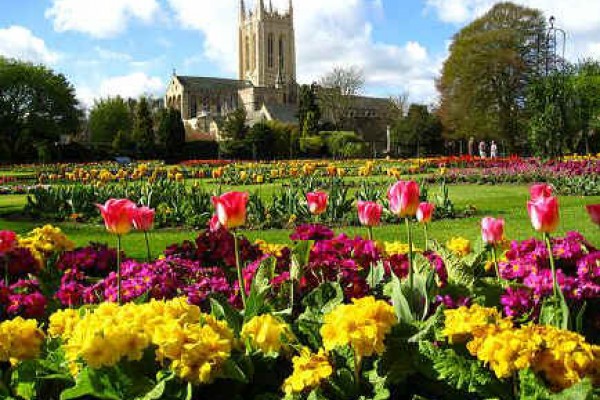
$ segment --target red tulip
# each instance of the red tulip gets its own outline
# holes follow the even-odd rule
[[[420,192],[418,184],[413,181],[397,181],[388,191],[388,197],[390,205],[390,210],[399,217],[404,217],[413,216],[416,214],[420,200]]]
[[[246,209],[249,198],[248,192],[229,192],[218,196],[212,197],[212,201],[215,208],[219,223],[227,229],[231,229],[239,227],[245,224],[247,211]]]
[[[0,231],[0,256],[12,250],[16,246],[17,237],[15,232],[11,231],[3,230],[5,231]]]
[[[534,201],[541,197],[551,197],[553,194],[553,189],[550,185],[542,183],[537,183],[539,184],[535,184],[530,187],[530,196],[532,201]]]
[[[416,214],[417,219],[420,223],[424,223],[425,224],[431,222],[435,208],[435,205],[431,203],[423,202],[419,204]]]
[[[307,201],[309,210],[312,215],[318,215],[322,214],[326,211],[328,200],[328,194],[323,192],[311,192],[306,194]]]
[[[155,210],[148,207],[142,206],[144,207],[139,207],[135,209],[132,219],[134,228],[137,230],[148,232],[152,229],[155,215]]]
[[[375,202],[367,201],[358,201],[357,206],[359,219],[361,224],[365,226],[376,226],[380,224],[383,206]]]
[[[209,223],[209,229],[211,232],[215,232],[219,230],[221,227],[218,216],[215,213],[210,220]]]
[[[528,202],[528,212],[533,226],[536,231],[547,233],[552,233],[557,229],[559,222],[559,206],[557,198],[551,196],[549,197],[539,197],[537,200]]]
[[[499,218],[497,219],[490,217],[486,217],[482,219],[481,224],[482,240],[483,238],[484,243],[491,245],[495,245],[499,243],[503,240],[505,223],[504,219]]]
[[[596,204],[594,205],[587,205],[586,208],[591,218],[593,223],[600,225],[600,204]]]
[[[127,199],[110,199],[103,205],[97,204],[105,223],[106,229],[110,232],[114,234],[120,235],[129,233],[132,228],[132,223],[133,215],[137,207],[133,202]]]

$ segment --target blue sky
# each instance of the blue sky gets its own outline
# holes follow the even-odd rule
[[[0,0],[0,55],[44,63],[65,74],[75,85],[79,97],[88,105],[97,97],[110,95],[137,96],[144,93],[160,96],[174,67],[179,74],[206,76],[237,77],[237,24],[239,0]],[[294,0],[297,50],[298,80],[302,83],[314,81],[334,66],[356,65],[363,69],[367,80],[366,93],[384,96],[408,93],[412,101],[432,102],[436,100],[434,81],[447,54],[447,46],[454,32],[493,6],[494,0]],[[600,0],[521,0],[523,4],[540,8],[548,14],[557,15],[558,23],[569,31],[568,52],[571,59],[588,56],[600,56]],[[287,10],[288,0],[272,0],[276,9]],[[254,0],[246,0],[247,7],[253,7]]]

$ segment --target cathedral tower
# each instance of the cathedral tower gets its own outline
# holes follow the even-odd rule
[[[255,0],[256,8],[246,13],[245,0],[240,0],[239,43],[239,80],[250,80],[255,87],[279,87],[295,85],[296,79],[296,66],[295,39],[293,21],[293,7],[292,0],[289,0],[289,10],[285,13],[274,10],[270,0],[268,9],[265,7],[264,0]]]

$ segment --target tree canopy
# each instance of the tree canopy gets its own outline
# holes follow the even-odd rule
[[[75,135],[79,133],[81,112],[75,95],[75,91],[64,75],[58,74],[46,67],[0,57],[0,153],[2,159],[20,161],[31,160],[44,154],[44,158],[49,154],[53,146],[59,139],[61,135]]]
[[[98,143],[111,143],[114,139],[115,135],[120,131],[130,135],[132,131],[133,122],[128,103],[120,97],[101,99],[94,104],[90,112],[89,121],[89,128],[91,141]]]
[[[439,114],[447,131],[447,136],[452,139],[462,139],[472,136],[479,138],[504,140],[514,146],[522,146],[526,138],[523,134],[527,118],[524,111],[527,86],[540,75],[543,62],[546,58],[545,21],[541,11],[516,5],[508,1],[497,4],[484,15],[467,26],[457,33],[450,48],[450,54],[443,67],[442,75],[437,84],[441,97]]]

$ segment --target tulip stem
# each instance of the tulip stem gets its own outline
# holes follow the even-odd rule
[[[428,228],[426,223],[423,224],[424,228],[425,244],[425,251],[428,251],[429,249],[428,231]]]
[[[558,297],[558,292],[560,289],[558,283],[557,277],[557,273],[554,260],[551,239],[549,233],[544,233],[544,238],[548,251],[548,255],[552,273],[553,285],[553,293],[554,297]]]
[[[148,231],[144,231],[145,243],[146,243],[147,255],[147,261],[149,264],[152,260],[150,259],[152,258],[151,253],[150,245],[149,240]]]
[[[360,382],[362,363],[362,356],[358,355],[358,351],[354,350],[354,372],[355,386],[358,392],[360,388]]]
[[[414,306],[413,301],[414,274],[414,270],[413,266],[414,262],[413,247],[412,233],[409,218],[406,216],[405,221],[408,238],[408,244],[409,266],[409,284],[411,300],[410,304]]]
[[[370,286],[371,290],[374,290],[375,286],[375,273],[374,268],[375,266],[373,262],[371,262],[371,279]],[[369,241],[374,242],[373,229],[373,227],[369,225],[368,228],[368,235]]]
[[[242,268],[240,260],[239,247],[239,240],[236,232],[234,231],[232,232],[234,239],[234,246],[236,265],[240,293],[244,310],[246,307],[246,294],[245,289],[246,291]]]
[[[121,293],[121,235],[117,235],[117,302],[120,306],[122,304]]]
[[[499,270],[499,267],[497,255],[497,250],[495,245],[492,245],[491,248],[492,257],[495,270],[497,278],[500,282],[501,278]]]

